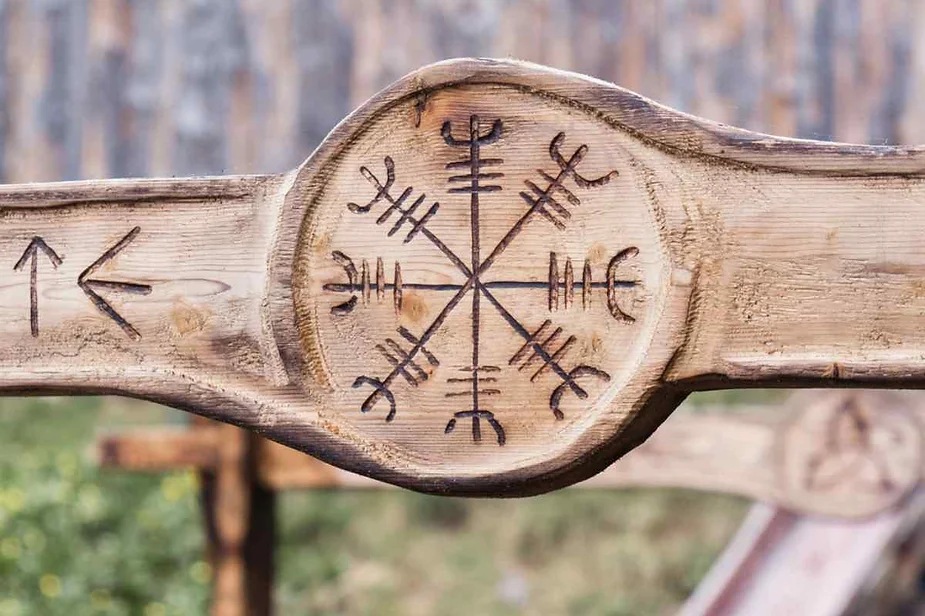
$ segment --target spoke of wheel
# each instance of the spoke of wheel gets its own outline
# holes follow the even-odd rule
[[[553,358],[542,346],[533,340],[533,336],[525,326],[505,308],[501,302],[488,290],[484,284],[480,282],[476,282],[477,288],[498,311],[504,320],[526,341],[530,343],[535,353],[565,382],[571,384],[573,381],[569,375]]]
[[[533,205],[523,214],[498,243],[486,259],[480,265],[477,271],[480,276],[486,273],[496,260],[521,232],[531,217],[545,205],[557,187],[561,186],[566,173],[563,169],[556,177],[553,182],[547,189],[543,195],[539,197]]]
[[[421,233],[431,241],[450,261],[454,263],[467,278],[471,278],[473,274],[467,265],[433,233],[428,228],[422,228]]]
[[[475,277],[471,276],[467,281],[445,306],[420,337],[417,343],[415,343],[398,365],[394,368],[382,382],[386,386],[413,360],[416,355],[439,329],[451,313],[464,297],[469,290],[471,290],[475,281]]]

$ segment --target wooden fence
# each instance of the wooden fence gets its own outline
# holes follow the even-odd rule
[[[925,1],[909,0],[442,0],[0,0],[0,180],[10,182],[106,177],[283,171],[298,164],[349,110],[397,77],[426,63],[457,56],[509,56],[590,74],[619,84],[683,110],[747,128],[792,136],[871,142],[925,142],[925,126],[915,115],[925,103]]]

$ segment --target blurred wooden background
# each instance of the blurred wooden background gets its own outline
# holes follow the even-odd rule
[[[924,0],[187,0],[0,0],[0,181],[13,182],[104,177],[283,171],[300,163],[343,115],[389,82],[426,63],[457,56],[510,56],[581,72],[612,81],[677,108],[723,122],[783,135],[879,143],[925,142],[925,124],[915,117],[925,109],[925,6]]]

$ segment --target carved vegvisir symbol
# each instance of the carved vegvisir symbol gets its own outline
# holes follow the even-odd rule
[[[354,373],[352,388],[363,393],[355,412],[380,413],[387,423],[401,417],[405,409],[444,413],[443,433],[453,434],[465,422],[474,442],[482,441],[486,430],[500,446],[512,438],[505,412],[517,412],[526,402],[523,391],[540,398],[554,419],[565,419],[567,408],[602,390],[614,378],[611,370],[594,359],[601,340],[579,316],[603,310],[612,328],[629,332],[634,326],[643,279],[635,265],[641,250],[635,245],[584,247],[584,255],[559,248],[562,237],[581,237],[590,215],[581,213],[588,198],[620,176],[620,169],[584,165],[591,148],[561,131],[548,137],[538,153],[545,162],[528,168],[507,159],[509,150],[524,147],[512,138],[504,118],[470,114],[468,121],[444,120],[438,127],[440,153],[449,155],[439,163],[442,186],[424,185],[412,169],[405,173],[391,154],[383,153],[354,167],[354,186],[370,185],[371,196],[342,202],[344,216],[363,223],[364,233],[376,232],[376,253],[365,246],[332,245],[326,255],[334,273],[321,288],[337,300],[328,304],[328,317],[341,332],[380,330],[378,336],[368,338],[368,362]],[[410,272],[409,261],[427,253],[429,270],[440,269],[441,281],[428,271]]]

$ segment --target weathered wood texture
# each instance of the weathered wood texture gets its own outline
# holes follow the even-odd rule
[[[925,2],[918,0],[777,0],[766,2],[731,0],[504,0],[500,1],[352,0],[5,0],[0,5],[0,181],[13,182],[135,176],[278,172],[295,167],[349,110],[403,74],[434,61],[457,56],[509,56],[585,73],[609,80],[681,110],[742,127],[782,135],[874,143],[925,143],[925,125],[919,117],[925,98]]]
[[[588,477],[643,441],[689,392],[712,387],[787,386],[923,386],[921,267],[921,180],[925,149],[786,140],[689,117],[602,81],[521,62],[468,59],[434,64],[411,73],[362,105],[296,170],[276,175],[4,185],[0,189],[3,222],[0,255],[21,278],[0,294],[0,387],[6,392],[120,393],[144,397],[242,425],[347,468],[406,486],[438,492],[508,494],[551,490]]]
[[[585,477],[644,439],[689,389],[718,386],[868,383],[918,385],[918,196],[921,152],[773,141],[681,115],[599,82],[516,63],[460,62],[429,67],[396,84],[352,116],[298,173],[213,179],[3,187],[4,233],[0,254],[21,277],[4,295],[4,390],[114,392],[147,397],[246,425],[344,466],[424,489],[483,493],[550,489]],[[314,132],[300,106],[328,112],[327,97],[341,90],[325,78],[353,74],[336,62],[304,62],[326,70],[295,96],[297,110],[277,107],[294,80],[262,78],[245,58],[260,58],[261,41],[285,42],[279,27],[248,36],[245,5],[198,2],[138,18],[139,6],[108,3],[40,5],[38,13],[52,31],[48,61],[28,65],[58,68],[87,50],[108,60],[97,70],[52,71],[39,95],[48,129],[36,134],[55,137],[42,159],[61,163],[58,175],[76,176],[74,162],[144,130],[143,114],[131,111],[139,87],[95,99],[133,54],[118,50],[165,26],[157,41],[175,35],[179,51],[179,76],[167,97],[177,121],[151,125],[154,142],[169,134],[170,158],[183,172],[234,171],[236,152],[279,151]],[[620,5],[578,6],[568,14],[510,4],[448,5],[437,14],[431,5],[321,4],[281,13],[278,27],[302,24],[293,40],[315,27],[327,34],[360,18],[390,33],[409,23],[454,55],[503,44],[507,22],[537,25],[545,54],[563,27],[582,50],[605,13],[622,25],[647,17],[613,16]],[[644,40],[645,62],[664,63],[655,74],[678,75],[671,92],[695,92],[697,54],[677,42],[712,19],[716,28],[743,9],[701,4],[658,8],[658,53]],[[363,220],[342,213],[367,214],[391,188],[394,152],[406,187],[409,171],[421,191],[449,183],[440,216],[422,231],[438,204],[417,220],[404,210],[387,237],[408,222],[407,248],[396,247]],[[838,19],[863,9],[822,4],[813,14],[812,41],[827,43]],[[801,22],[803,5],[771,6],[759,23]],[[28,31],[35,5],[10,5],[15,34]],[[729,57],[748,57],[734,45],[704,53],[711,71]],[[500,448],[474,455],[457,423],[469,430],[476,446],[487,432]],[[504,379],[504,427],[479,399],[501,394]],[[660,92],[649,94],[722,120],[721,114]],[[524,215],[512,182],[540,195]],[[742,38],[778,50],[777,35],[742,32]],[[827,105],[833,73],[821,64],[819,98]],[[412,415],[395,422],[394,381]],[[346,105],[377,78],[351,79]],[[446,335],[434,338],[463,297],[467,300]],[[281,140],[267,122],[296,117]],[[120,149],[99,160],[126,165],[133,158]],[[350,315],[357,300],[369,304],[373,290],[378,309]],[[374,32],[358,29],[351,48],[376,40]],[[540,213],[559,230],[535,226],[521,233]],[[455,406],[456,386],[471,389],[471,400]],[[440,366],[440,386],[417,387]],[[394,283],[385,280],[384,260],[394,261]],[[472,172],[447,178],[445,169],[465,166]],[[480,296],[495,320],[480,321]],[[287,64],[275,55],[264,65],[278,71]],[[387,35],[374,52],[394,51]],[[381,225],[398,206],[396,202],[374,221]],[[104,175],[133,172],[98,166]],[[903,174],[881,182],[870,174]],[[748,70],[729,69],[739,83]],[[396,307],[382,305],[388,289]],[[798,110],[814,107],[797,96]]]

